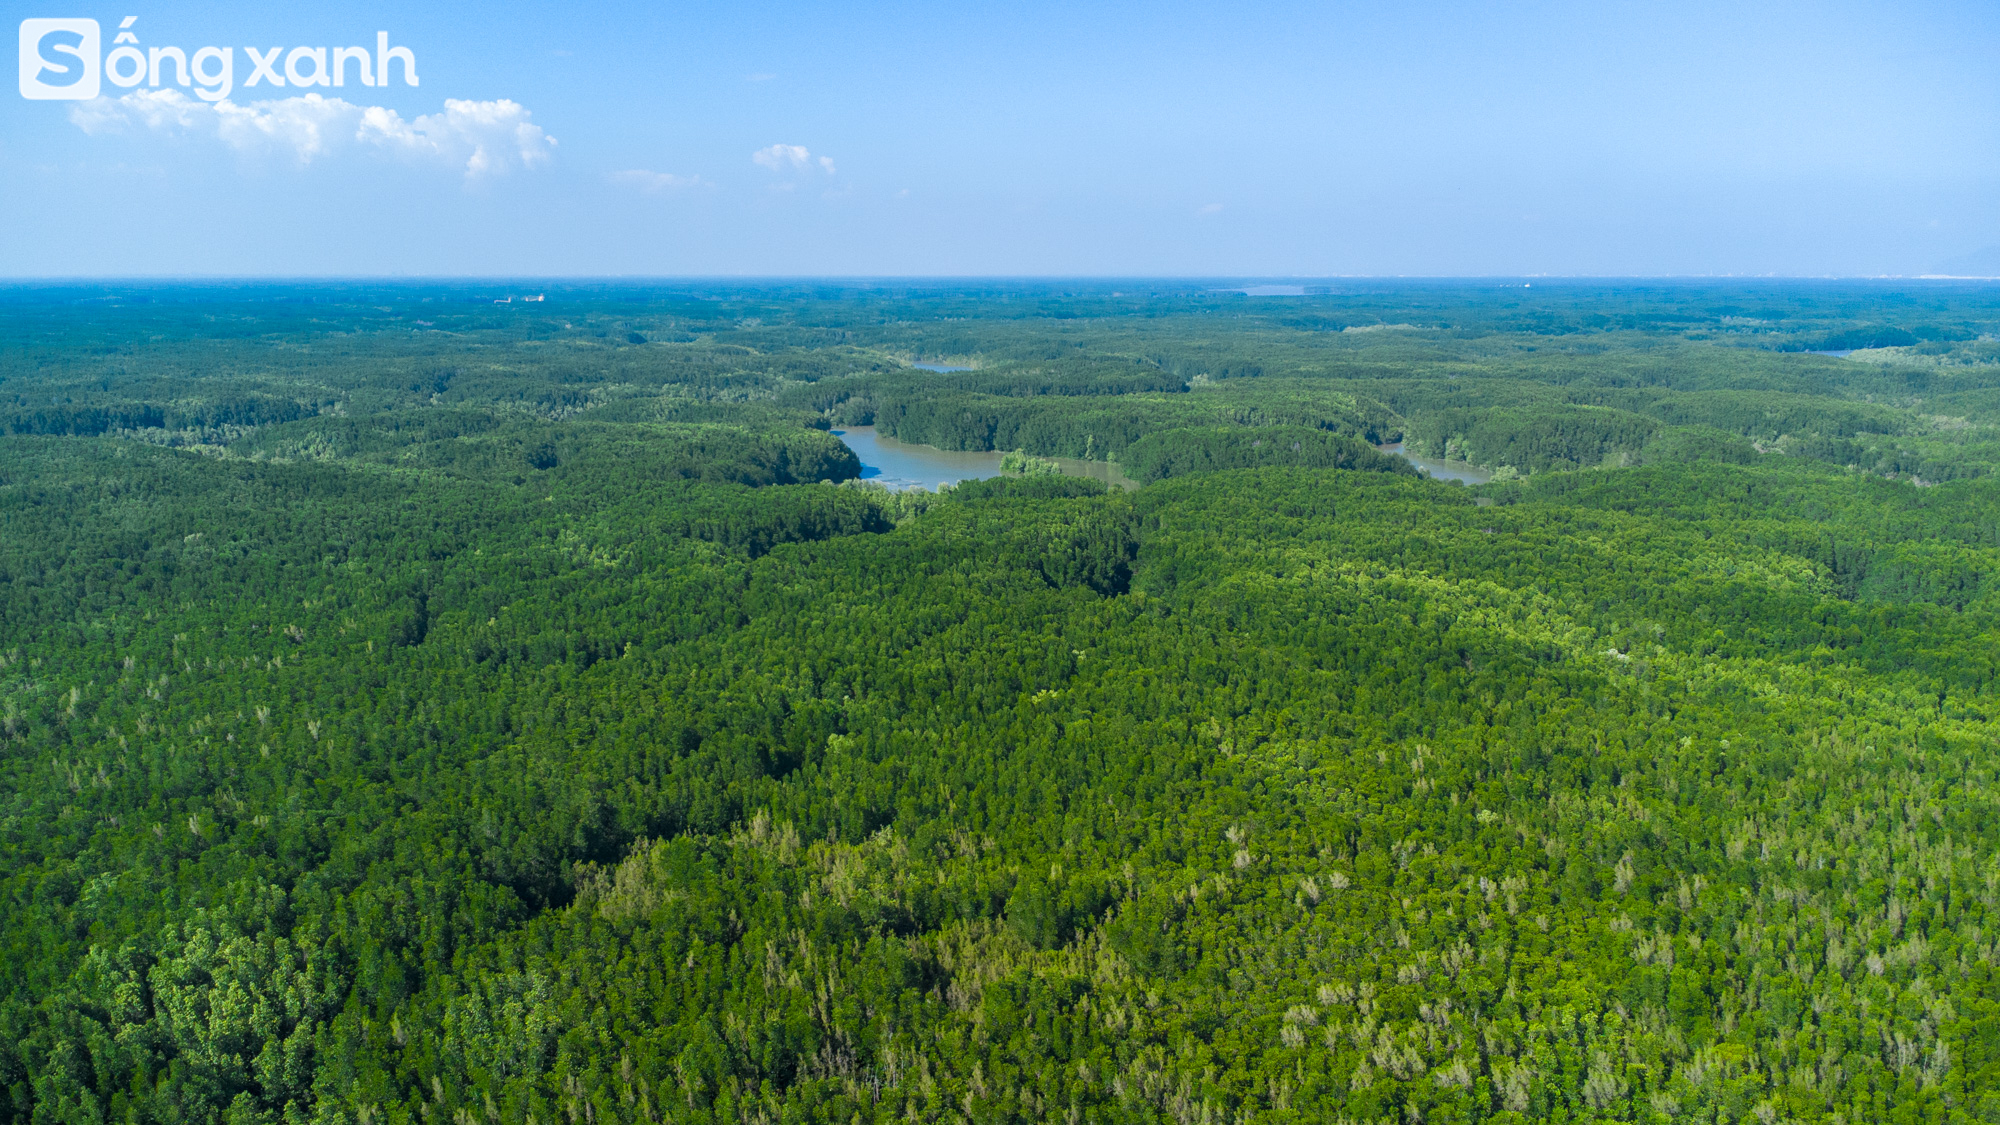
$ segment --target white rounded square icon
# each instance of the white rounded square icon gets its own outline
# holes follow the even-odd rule
[[[100,30],[96,20],[79,18],[32,18],[23,20],[20,26],[20,63],[19,86],[22,97],[33,100],[86,100],[99,96],[101,75]]]

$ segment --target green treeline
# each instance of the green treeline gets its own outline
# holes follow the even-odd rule
[[[1307,426],[1384,442],[1394,427],[1391,413],[1378,403],[1347,393],[1273,379],[1248,388],[1228,387],[1188,394],[1177,381],[1173,392],[1053,390],[1034,395],[995,394],[930,387],[923,381],[842,380],[816,384],[789,392],[789,401],[819,409],[842,424],[876,425],[881,432],[905,441],[951,449],[1021,449],[1031,454],[1114,461],[1145,435],[1167,429],[1223,425],[1274,425]]]
[[[1551,404],[1541,407],[1487,409],[1465,408],[1413,414],[1410,428],[1424,436],[1412,443],[1412,451],[1432,456],[1497,465],[1510,465],[1533,472],[1599,466],[1609,457],[1639,452],[1659,428],[1653,420],[1609,408]]]
[[[236,426],[249,427],[296,420],[313,413],[305,403],[252,394],[228,397],[186,405],[143,403],[124,403],[104,405],[54,405],[18,407],[6,413],[0,425],[6,434],[94,436],[116,431],[151,429],[177,430]]]
[[[1313,429],[1282,427],[1218,427],[1168,430],[1149,435],[1128,450],[1124,459],[1125,473],[1143,482],[1225,469],[1276,466],[1300,468],[1341,468],[1416,475],[1416,471],[1403,459],[1378,452],[1358,440]]]
[[[503,478],[563,468],[563,477],[671,480],[686,479],[760,485],[847,480],[859,476],[859,461],[837,438],[819,429],[755,428],[715,423],[607,424],[596,419],[568,422],[510,419],[496,412],[439,410],[410,416],[330,417],[264,428],[227,446],[230,454],[257,460],[334,460],[350,463],[423,469],[456,476]]]

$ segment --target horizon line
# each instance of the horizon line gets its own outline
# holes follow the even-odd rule
[[[476,274],[150,274],[0,275],[0,287],[37,285],[236,283],[240,284],[377,283],[499,283],[818,282],[872,283],[885,282],[1143,282],[1184,284],[1234,282],[1254,284],[1368,282],[1573,282],[1684,282],[1755,281],[1838,282],[1923,281],[2000,282],[2000,275],[1914,274],[1380,274],[889,274],[847,273],[697,274],[480,273]]]

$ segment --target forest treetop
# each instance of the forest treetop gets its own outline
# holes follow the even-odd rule
[[[2000,663],[2000,291],[1962,283],[1521,282],[1330,282],[1281,299],[1180,282],[108,285],[0,288],[0,1125],[593,1125],[614,1122],[1819,1122],[2000,1120],[2000,762],[1992,730]],[[866,424],[910,442],[1004,452],[1005,476],[932,493],[871,488],[836,429]],[[1382,444],[1495,472],[1476,488],[1424,478]],[[1132,490],[1059,474],[1063,457],[1116,463]]]

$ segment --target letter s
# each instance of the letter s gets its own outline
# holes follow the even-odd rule
[[[101,76],[99,24],[93,19],[67,18],[32,18],[21,21],[19,32],[19,88],[23,97],[32,100],[87,100],[99,96]],[[55,85],[43,80],[45,76],[70,76],[67,82]],[[62,62],[61,56],[69,56],[75,63]]]

